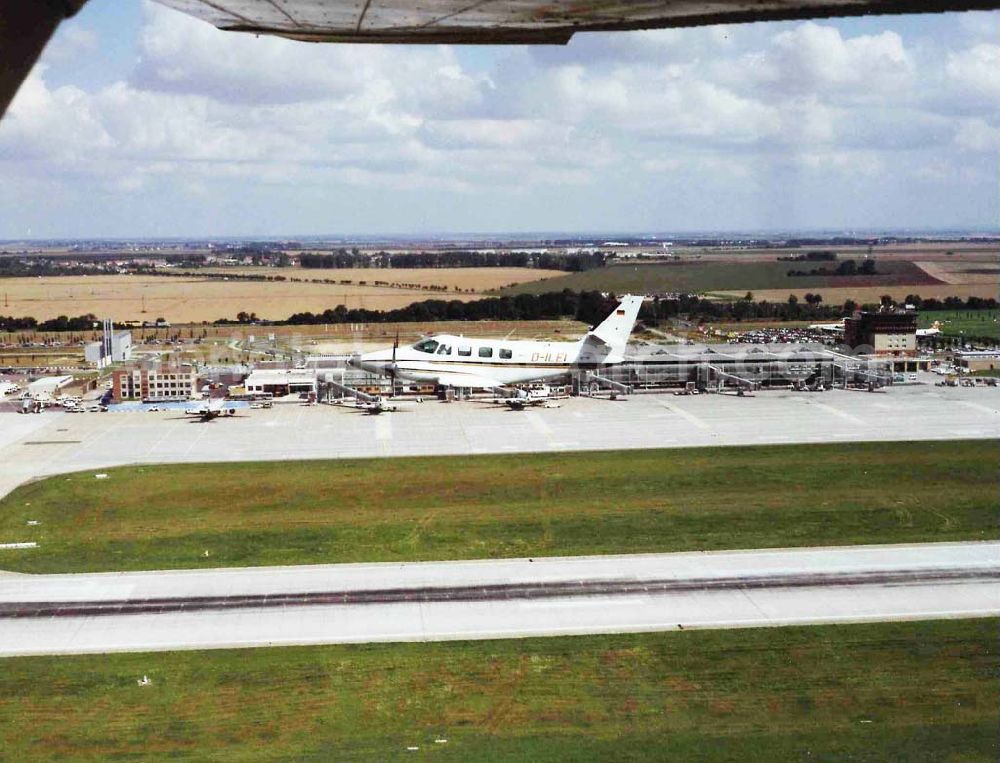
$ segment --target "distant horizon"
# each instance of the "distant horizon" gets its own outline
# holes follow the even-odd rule
[[[654,242],[666,242],[673,238],[690,239],[713,239],[718,238],[779,240],[783,238],[929,238],[1000,238],[1000,226],[994,228],[985,226],[957,228],[938,227],[918,228],[910,227],[892,228],[850,229],[817,228],[813,229],[648,231],[604,230],[580,231],[515,231],[404,233],[224,235],[189,236],[181,235],[161,236],[83,236],[0,239],[0,246],[15,244],[39,245],[48,244],[153,243],[314,242],[351,244],[358,243],[431,242],[509,242],[546,243],[555,240],[603,245],[618,238],[634,241],[637,246],[642,238]]]

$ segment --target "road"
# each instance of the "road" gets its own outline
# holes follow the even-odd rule
[[[908,619],[933,619],[1000,615],[1000,541],[723,552],[389,564],[370,564],[37,576],[0,572],[0,656],[270,646],[275,645],[501,638],[706,628],[727,628]]]

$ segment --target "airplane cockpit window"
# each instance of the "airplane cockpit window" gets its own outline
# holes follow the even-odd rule
[[[512,359],[512,351],[508,349],[499,349],[499,357],[502,359]]]
[[[480,347],[478,353],[479,357],[484,358],[491,358],[493,355],[493,349],[490,347]]]
[[[471,356],[471,347],[461,347],[461,345],[458,349],[457,354],[460,356]]]
[[[435,340],[431,339],[426,339],[414,345],[413,349],[424,352],[433,354],[438,347],[439,343]]]
[[[436,354],[443,355],[451,355],[451,346],[442,344],[438,348]]]

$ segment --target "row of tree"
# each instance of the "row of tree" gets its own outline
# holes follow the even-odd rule
[[[804,276],[865,276],[878,275],[875,259],[865,259],[859,264],[854,260],[846,260],[840,263],[835,269],[823,268],[815,268],[809,271],[799,270],[791,270],[786,273],[789,277]]]
[[[575,292],[567,290],[536,295],[526,294],[469,301],[451,300],[427,300],[389,311],[349,309],[342,305],[319,313],[303,312],[292,315],[284,322],[292,324],[411,322],[442,320],[530,320],[572,318],[591,324],[603,318],[617,302],[613,295],[605,297],[595,291]],[[890,296],[883,297],[880,304],[861,305],[850,299],[839,305],[825,305],[820,294],[806,294],[802,302],[793,294],[784,302],[755,301],[751,292],[742,299],[729,302],[705,299],[697,295],[680,295],[668,298],[655,297],[644,303],[639,318],[651,322],[683,316],[696,321],[797,320],[828,320],[849,316],[859,309],[873,309],[894,304]],[[997,300],[971,297],[966,301],[954,296],[943,301],[934,299],[923,300],[917,295],[908,295],[906,303],[918,305],[927,310],[954,309],[997,309]]]
[[[603,252],[568,253],[524,252],[438,251],[407,253],[363,253],[356,250],[341,249],[328,254],[312,253],[302,253],[299,257],[301,267],[317,269],[376,268],[389,269],[463,268],[476,267],[525,267],[578,272],[604,266],[609,256]]]
[[[567,289],[538,295],[524,294],[467,301],[434,299],[413,303],[405,307],[391,310],[350,309],[342,305],[318,313],[304,312],[293,314],[283,321],[262,321],[252,312],[240,312],[236,320],[218,319],[217,324],[258,322],[295,325],[389,322],[545,320],[572,318],[588,324],[597,323],[607,315],[617,302],[616,296],[594,291],[575,292]],[[681,316],[694,321],[796,320],[825,320],[848,316],[858,309],[874,309],[895,304],[887,294],[881,300],[881,304],[861,305],[850,299],[840,305],[825,305],[820,294],[806,294],[802,301],[792,294],[785,302],[755,301],[749,291],[742,299],[731,301],[708,300],[696,295],[657,297],[643,303],[639,318],[650,323]],[[40,322],[30,317],[0,316],[0,331],[11,332],[24,330],[53,331],[84,331],[92,328],[98,320],[93,314],[71,318],[64,316]],[[905,302],[925,311],[942,310],[980,310],[1000,308],[997,299],[980,297],[935,299],[922,299],[917,295],[907,295]]]
[[[0,331],[9,332],[28,330],[50,332],[85,331],[93,328],[98,319],[92,314],[74,317],[60,316],[56,318],[40,322],[32,317],[26,317],[0,316]]]

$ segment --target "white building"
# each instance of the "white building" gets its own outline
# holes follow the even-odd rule
[[[42,377],[34,381],[29,383],[27,390],[31,398],[35,399],[53,397],[59,390],[73,382],[73,376],[65,375],[67,376],[56,376]]]
[[[246,379],[243,386],[248,393],[269,393],[276,397],[283,396],[287,394],[317,392],[317,369],[311,369],[262,369],[254,370]]]
[[[85,346],[84,356],[87,362],[92,363],[98,368],[103,368],[111,363],[120,362],[126,362],[131,359],[132,347],[131,331],[113,331],[111,319],[104,319],[102,329],[102,341],[91,343]]]

